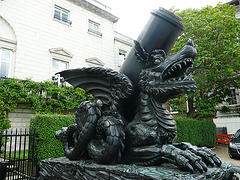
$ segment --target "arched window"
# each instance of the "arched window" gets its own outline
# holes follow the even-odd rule
[[[14,66],[15,52],[16,50],[17,42],[15,33],[13,29],[10,25],[4,18],[0,16],[0,58],[0,77],[6,77],[6,78],[15,76],[14,75],[14,70],[13,72]]]

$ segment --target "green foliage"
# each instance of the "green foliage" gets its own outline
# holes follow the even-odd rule
[[[60,87],[53,84],[52,82],[48,81],[42,83],[38,83],[28,79],[24,81],[12,78],[14,79],[0,79],[0,131],[10,127],[10,123],[7,119],[7,114],[11,111],[15,110],[18,103],[23,102],[27,104],[29,108],[34,110],[38,113],[42,114],[53,113],[61,113],[65,114],[70,111],[75,109],[85,98],[86,100],[86,95],[84,90],[78,88],[74,89],[74,87],[70,86]]]
[[[176,117],[174,118],[177,124],[178,130],[177,128],[178,133],[177,142],[188,142],[194,145],[199,146],[214,147],[216,142],[216,126],[213,121],[209,120],[201,121],[195,119],[189,118]]]
[[[55,137],[55,132],[62,129],[62,127],[67,127],[71,124],[75,122],[75,117],[72,115],[61,115],[53,114],[51,115],[37,115],[31,118],[30,121],[30,129],[31,131],[35,131],[37,135],[37,142],[36,147],[33,148],[37,151],[35,151],[35,156],[39,164],[43,159],[49,158],[53,158],[60,157],[64,156],[63,146],[62,142],[58,141]]]
[[[225,113],[230,112],[231,112],[230,108],[229,108],[225,106],[223,106],[221,110],[221,112]]]
[[[169,100],[170,105],[173,111],[178,111],[178,113],[179,115],[187,113],[187,112],[186,108],[182,107],[182,104],[183,106],[186,102],[186,97],[183,97],[179,96],[179,97],[172,99]]]
[[[239,70],[240,68],[240,22],[235,16],[237,7],[226,4],[219,4],[215,7],[208,6],[199,10],[197,9],[188,9],[177,13],[182,19],[182,21],[186,28],[183,32],[181,36],[175,44],[174,48],[172,50],[173,53],[181,49],[186,43],[187,39],[191,38],[195,42],[198,55],[194,62],[195,66],[202,62],[201,67],[193,74],[193,78],[195,79],[197,87],[197,92],[193,95],[188,95],[188,100],[191,99],[189,103],[189,110],[188,117],[205,118],[212,116],[215,112],[215,106],[223,101],[231,94],[230,87],[234,87],[239,88],[240,82]],[[196,106],[193,106],[194,102]]]
[[[216,110],[216,105],[219,103],[215,100],[217,99],[213,99],[203,98],[203,100],[200,96],[200,98],[198,98],[194,100],[195,104],[195,106],[199,108],[198,110],[198,114],[203,117],[207,117],[212,115]]]
[[[9,157],[13,159],[28,159],[28,150],[24,151],[22,151],[7,153],[5,155],[8,159]],[[3,157],[4,155],[4,153],[1,153],[0,156]]]

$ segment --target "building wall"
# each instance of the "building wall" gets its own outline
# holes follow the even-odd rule
[[[35,115],[35,112],[27,107],[26,104],[18,104],[17,109],[13,111],[8,114],[8,120],[12,121],[11,122],[11,128],[13,129],[17,128],[28,129],[30,124],[30,118]]]
[[[231,117],[227,116],[229,117],[222,117],[214,118],[213,120],[216,125],[216,127],[226,127],[227,129],[227,133],[230,134],[234,134],[240,127],[240,117]]]
[[[9,0],[5,0],[0,2],[0,16],[7,21],[15,33],[17,42],[16,49],[14,53],[14,60],[12,64],[14,68],[11,77],[16,77],[21,79],[30,78],[36,81],[40,81],[50,79],[52,75],[52,63],[53,53],[50,53],[49,49],[63,49],[63,53],[67,52],[66,61],[69,61],[69,68],[73,68],[89,66],[84,59],[96,58],[103,62],[105,67],[107,67],[118,70],[118,67],[115,62],[114,31],[114,22],[106,18],[101,17],[96,13],[90,11],[69,0],[47,0],[43,1],[39,0],[27,0],[21,1]],[[73,23],[71,25],[59,21],[53,18],[55,4],[70,11],[70,19]],[[89,19],[100,24],[102,36],[98,36],[88,33],[88,21]],[[0,31],[4,31],[1,28]],[[128,47],[129,50],[132,47]]]
[[[118,33],[115,28],[115,24],[118,18],[108,12],[110,8],[102,4],[98,7],[94,6],[99,4],[93,0],[88,1],[96,5],[84,3],[80,0],[25,0],[23,1],[9,0],[0,1],[0,59],[1,57],[1,48],[9,49],[13,51],[11,67],[11,73],[10,77],[15,77],[21,79],[31,78],[33,80],[38,82],[51,79],[52,73],[52,59],[55,58],[68,62],[68,69],[74,68],[94,66],[102,66],[118,70],[119,68],[118,60],[119,56],[119,49],[128,53],[133,45],[132,39],[124,35]],[[8,114],[8,118],[11,122],[12,128],[28,128],[30,117],[35,114],[25,106],[20,104],[16,110]],[[56,5],[69,11],[69,20],[73,23],[69,24],[54,18],[54,8]],[[90,20],[100,24],[100,30],[102,36],[96,35],[88,31],[88,21]],[[87,59],[91,61],[86,62]]]
[[[126,52],[126,54],[125,58],[126,58],[131,49],[131,48],[133,45],[133,40],[126,36],[115,31],[114,40],[114,57],[115,61],[114,64],[114,68],[115,66],[117,70],[119,70],[122,64],[121,63],[120,61],[119,63],[119,52],[121,51]]]
[[[236,17],[239,18],[240,18],[240,4],[236,5]]]

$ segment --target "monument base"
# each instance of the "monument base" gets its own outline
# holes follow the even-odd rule
[[[217,167],[209,168],[208,171],[202,174],[196,171],[194,174],[179,170],[176,166],[169,164],[165,164],[161,166],[147,166],[126,165],[122,164],[112,165],[101,165],[91,161],[87,160],[71,161],[64,157],[54,158],[46,159],[41,162],[40,169],[41,167],[39,180],[71,180],[75,179],[92,180],[100,179],[105,180],[123,180],[121,179],[128,180],[140,179],[155,180],[175,180],[179,179],[184,180],[198,180],[213,179],[217,180],[224,179],[238,179],[234,171],[234,166],[229,163],[225,163],[219,168]]]

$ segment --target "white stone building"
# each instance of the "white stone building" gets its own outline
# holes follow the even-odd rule
[[[118,70],[122,62],[133,45],[132,39],[116,32],[116,23],[120,19],[112,14],[109,7],[95,0],[23,0],[0,0],[0,77],[15,77],[21,79],[29,78],[35,81],[40,82],[44,80],[51,80],[53,74],[61,70],[66,69],[94,66],[101,66]],[[20,104],[15,111],[9,113],[8,118],[11,122],[11,128],[24,128],[29,126],[29,119],[35,113],[25,106]]]
[[[109,7],[95,0],[41,0],[0,0],[0,77],[14,77],[22,79],[30,78],[35,81],[39,82],[45,80],[49,80],[55,72],[65,69],[92,66],[102,66],[118,70],[122,61],[133,45],[132,39],[116,32],[115,23],[120,19],[112,14]]]

